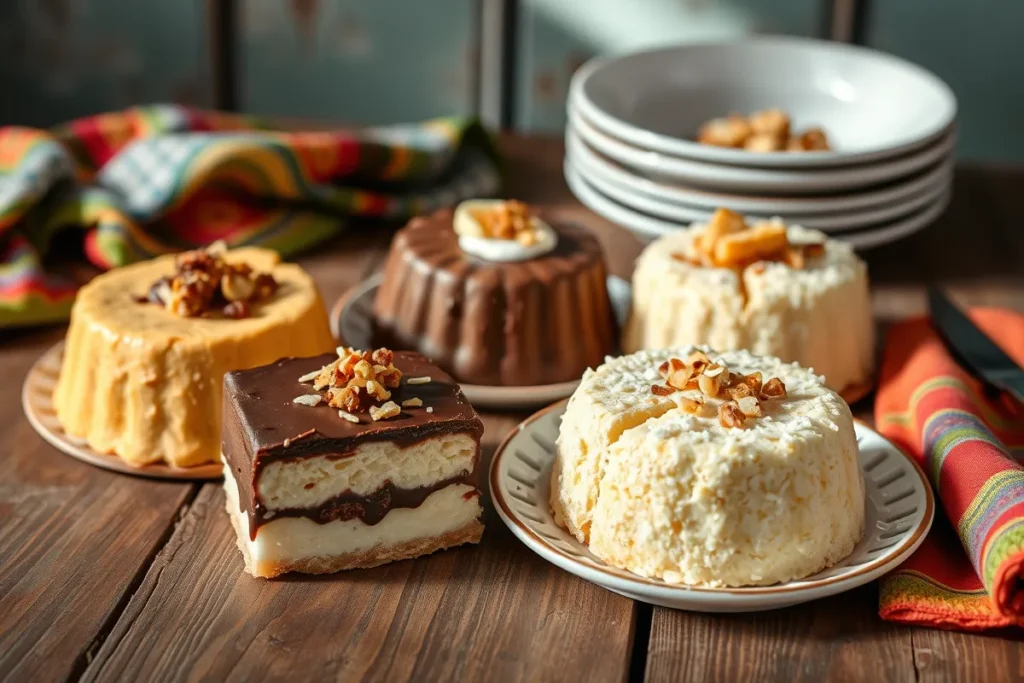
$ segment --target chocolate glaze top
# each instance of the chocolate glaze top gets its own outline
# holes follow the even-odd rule
[[[453,379],[417,352],[395,352],[394,365],[404,373],[400,386],[392,392],[391,399],[400,405],[407,398],[420,397],[423,407],[404,408],[399,417],[373,422],[367,414],[359,414],[360,424],[354,424],[339,417],[337,410],[322,403],[314,408],[291,402],[297,396],[314,391],[311,383],[299,383],[298,378],[331,362],[337,357],[333,354],[301,359],[287,358],[259,368],[226,373],[224,380],[224,413],[222,435],[222,452],[238,483],[241,503],[252,508],[255,482],[262,467],[272,461],[330,454],[342,457],[361,443],[371,441],[388,441],[409,445],[439,434],[470,433],[478,440],[483,431],[482,422]],[[409,377],[432,377],[428,384],[407,385]]]

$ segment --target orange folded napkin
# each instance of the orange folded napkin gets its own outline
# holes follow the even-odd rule
[[[953,359],[928,320],[920,318],[895,325],[888,333],[875,412],[878,430],[917,460],[929,476],[940,504],[932,531],[911,558],[880,581],[880,616],[885,620],[959,630],[977,630],[1024,625],[1024,466],[1024,407],[1008,396],[991,395]],[[1024,366],[1024,315],[1004,310],[978,309],[968,312],[971,319],[1018,363]]]

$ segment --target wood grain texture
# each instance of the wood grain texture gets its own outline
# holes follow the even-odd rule
[[[437,553],[427,558],[323,577],[296,576],[270,582],[245,575],[219,486],[207,485],[192,505],[84,676],[85,681],[116,680],[482,680],[527,681],[564,680],[565,671],[582,681],[624,681],[631,647],[633,603],[565,573],[525,550],[488,507],[482,544]],[[486,416],[485,442],[487,455],[518,419]]]
[[[1024,682],[1024,631],[1010,629],[987,635],[978,635],[926,629],[915,629],[912,634],[916,679],[917,683],[970,683],[984,681]]]
[[[877,615],[877,591],[872,585],[830,598],[781,610],[748,614],[698,614],[654,608],[645,680],[652,682],[671,681],[733,682],[738,681],[785,681],[789,683],[835,681],[877,683],[915,681],[915,676],[909,629],[881,622]]]
[[[179,511],[193,493],[194,485],[123,476],[83,464],[53,449],[38,437],[24,418],[19,399],[21,382],[36,357],[62,336],[62,330],[13,332],[0,345],[0,375],[10,383],[0,403],[0,586],[0,679],[15,681],[61,680],[83,668],[86,660],[112,622],[174,524]]]

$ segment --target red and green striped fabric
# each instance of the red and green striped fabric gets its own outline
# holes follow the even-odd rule
[[[980,630],[1024,625],[1024,445],[1024,407],[1009,397],[987,395],[982,386],[953,360],[927,320],[915,320],[895,325],[889,332],[881,373],[881,385],[875,409],[878,429],[916,459],[928,473],[942,508],[926,541],[907,562],[881,580],[880,615],[887,620],[953,629]],[[1016,361],[1024,366],[1024,315],[1004,310],[980,309],[969,312],[972,319]]]
[[[354,130],[285,132],[272,130],[255,118],[157,104],[81,119],[48,131],[10,126],[0,128],[0,328],[60,321],[67,317],[78,284],[47,260],[56,239],[63,239],[69,230],[80,232],[85,258],[98,268],[106,269],[223,239],[231,245],[261,245],[291,255],[342,231],[348,216],[400,220],[471,197],[493,195],[501,183],[490,137],[473,121],[448,118],[412,124]]]

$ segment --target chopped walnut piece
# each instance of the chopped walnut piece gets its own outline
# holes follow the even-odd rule
[[[675,392],[676,388],[670,386],[658,385],[651,385],[651,390],[653,394],[660,396],[666,396],[671,394]]]
[[[719,376],[727,372],[727,368],[723,365],[717,363],[713,363],[703,370],[703,375],[714,378]],[[725,377],[728,377],[727,373]]]
[[[751,127],[745,118],[735,114],[733,114],[725,118],[712,119],[703,125],[698,132],[698,142],[709,145],[729,147],[741,147],[752,132]]]
[[[761,395],[765,398],[784,398],[786,395],[786,389],[784,384],[781,379],[774,377],[765,382],[761,390]]]
[[[372,420],[377,421],[394,417],[400,414],[401,410],[400,406],[392,401],[389,401],[380,406],[374,406],[370,407],[369,412]]]
[[[241,319],[249,317],[251,311],[247,302],[243,301],[232,301],[222,308],[222,312],[225,317],[233,319]]]
[[[742,378],[742,382],[748,386],[751,390],[752,395],[756,395],[761,391],[763,380],[761,371],[759,371],[746,375]]]
[[[746,417],[735,402],[725,402],[720,406],[718,415],[720,426],[727,428],[742,428],[745,418]]]
[[[717,241],[726,235],[746,231],[748,227],[742,215],[724,208],[719,208],[713,214],[699,240],[698,248],[704,253],[710,256],[714,251],[714,246]]]
[[[762,417],[762,412],[759,400],[754,396],[745,396],[737,400],[736,404],[741,412],[747,417]]]
[[[255,292],[255,285],[253,281],[246,276],[239,273],[232,272],[226,274],[221,277],[220,287],[225,299],[230,302],[243,301],[249,300]]]
[[[819,258],[825,254],[825,247],[824,243],[817,242],[813,243],[806,243],[798,245],[807,259],[815,258]]]
[[[785,112],[777,108],[773,108],[756,112],[752,114],[748,117],[748,121],[754,133],[760,135],[765,135],[770,136],[784,140],[789,136],[790,130],[790,118]]]
[[[751,387],[741,380],[728,388],[727,393],[731,399],[736,399],[753,395]]]
[[[402,407],[422,407],[423,403],[422,399],[418,397],[414,397],[407,399],[402,402]]]
[[[703,374],[698,377],[698,386],[701,392],[707,396],[712,398],[717,397],[721,389],[721,384],[718,377],[710,377],[705,374]]]
[[[763,153],[780,151],[784,149],[787,140],[770,134],[755,134],[748,138],[743,145],[743,149],[753,152]]]
[[[461,236],[509,240],[515,240],[525,246],[531,246],[538,241],[537,223],[527,204],[516,200],[505,200],[494,204],[492,208],[471,210],[474,221],[456,222],[456,228]]]
[[[330,389],[327,391],[328,399],[328,405],[334,408],[340,409],[355,413],[365,411],[366,407],[364,403],[368,404],[370,398],[362,388],[347,386],[345,387]],[[364,402],[363,397],[365,396],[367,400]]]
[[[666,383],[671,387],[675,389],[682,390],[687,388],[695,377],[695,373],[691,367],[685,367],[674,372],[666,378]]]
[[[699,396],[694,397],[681,395],[678,398],[679,407],[686,413],[693,415],[699,415],[703,412],[705,403],[703,397]]]
[[[374,350],[371,354],[371,361],[376,365],[384,366],[386,368],[392,364],[394,360],[394,352],[384,347]]]
[[[696,371],[700,371],[701,368],[705,366],[710,365],[711,361],[705,353],[699,350],[695,350],[686,358],[686,364],[692,366]]]
[[[748,230],[724,236],[716,241],[714,248],[714,262],[720,266],[737,266],[781,253],[787,247],[787,235],[785,226],[777,223],[763,222]]]

